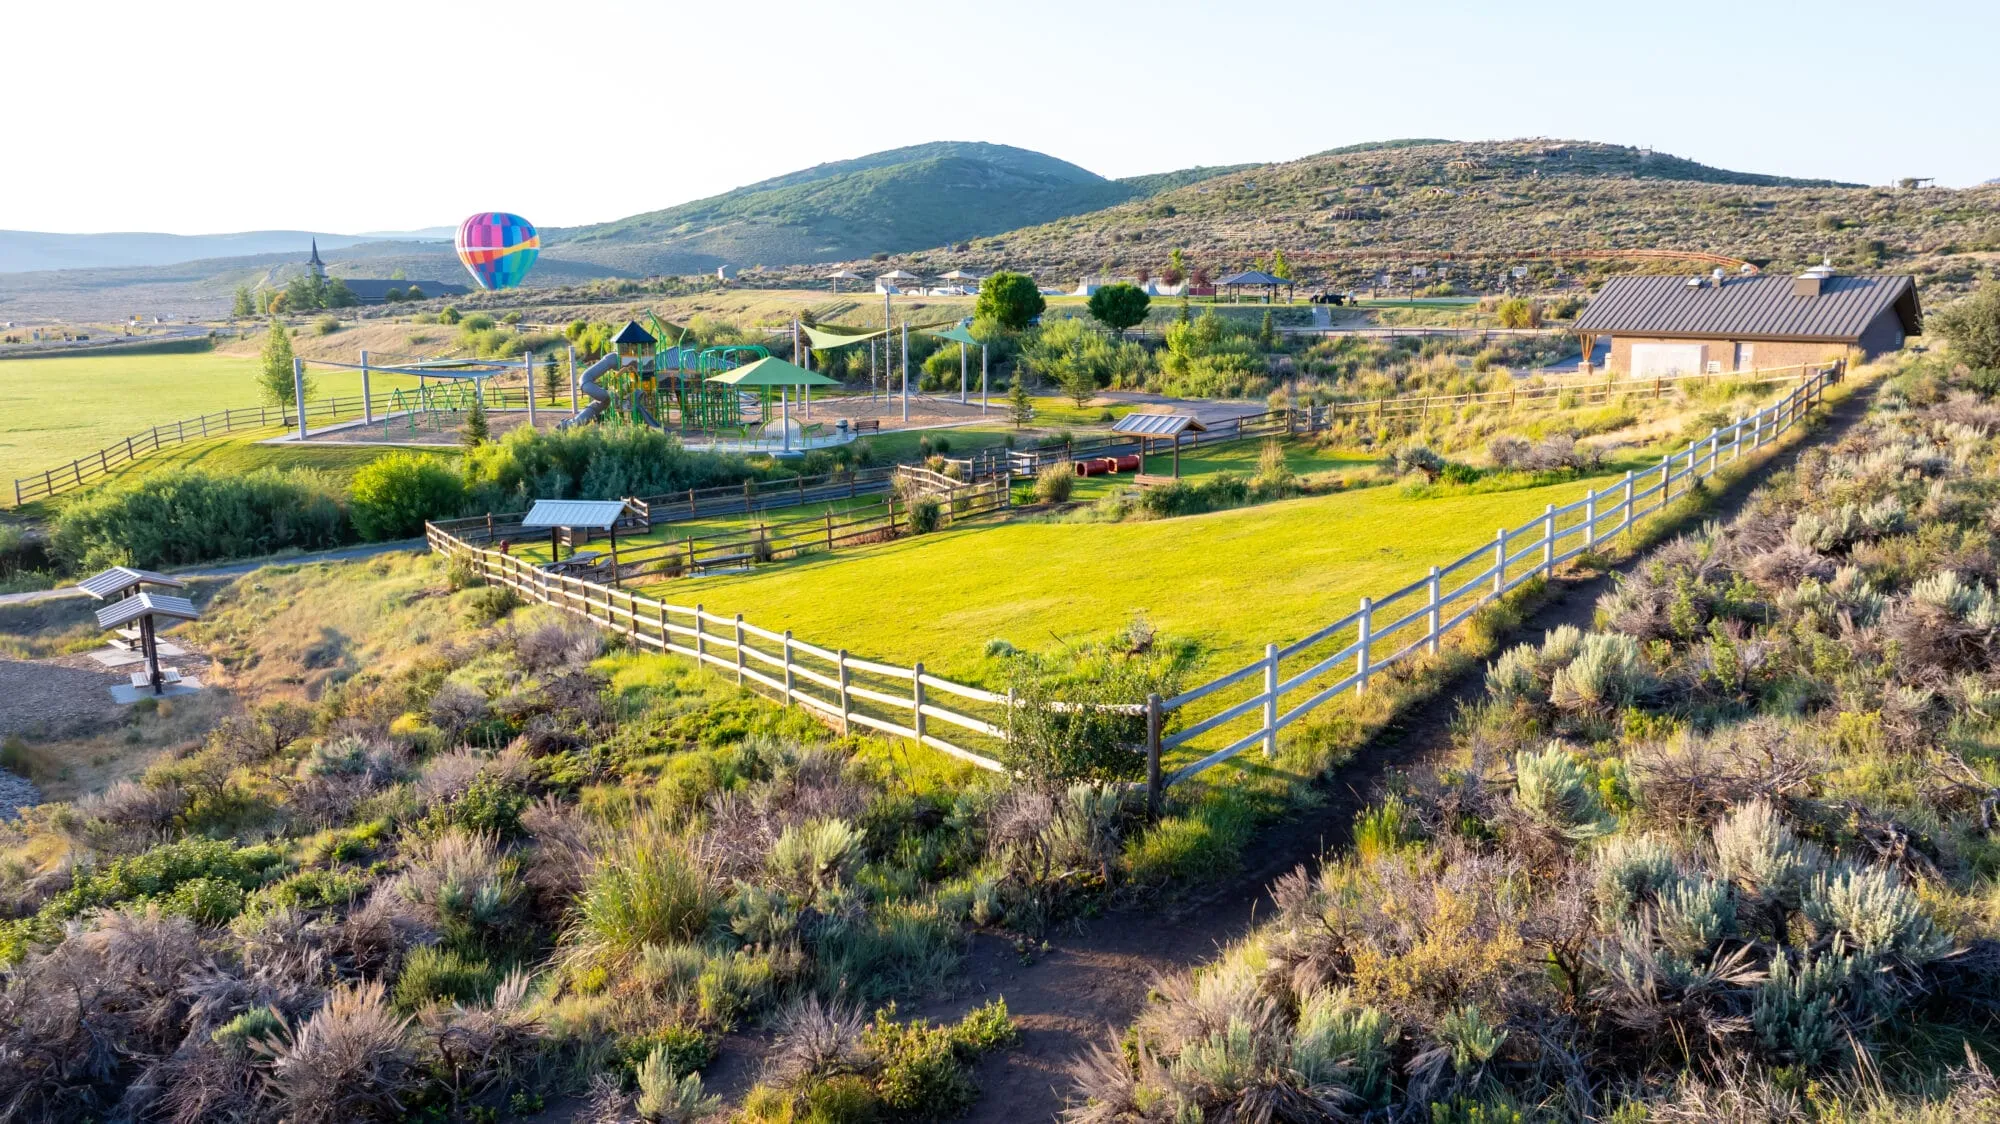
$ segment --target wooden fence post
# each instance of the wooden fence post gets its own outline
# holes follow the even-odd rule
[[[734,642],[735,648],[734,657],[736,682],[741,685],[744,679],[744,657],[743,653],[744,637],[743,617],[742,613],[736,613],[734,620]]]
[[[1661,504],[1663,508],[1671,498],[1672,455],[1668,454],[1662,457],[1660,469],[1662,476],[1662,497]]]
[[[694,635],[697,666],[705,665],[705,636],[702,619],[703,613],[703,607],[700,603],[694,607]]]
[[[1493,584],[1492,591],[1494,597],[1498,597],[1504,592],[1508,533],[1504,527],[1496,531]]]
[[[836,660],[840,714],[840,729],[843,736],[850,734],[849,716],[851,708],[849,688],[850,680],[850,673],[847,662],[848,654],[845,649],[839,649]]]
[[[1626,470],[1623,484],[1622,514],[1618,528],[1622,531],[1630,526],[1634,517],[1633,513],[1635,489],[1635,476],[1633,470]]]
[[[829,507],[825,515],[825,526],[826,546],[829,551],[834,550],[833,521],[832,513]]]
[[[671,644],[666,604],[663,600],[658,606],[658,624],[663,653],[667,652]]]
[[[913,728],[918,742],[922,742],[926,732],[926,720],[923,711],[925,695],[922,681],[925,673],[923,663],[919,662],[914,665],[912,678],[913,688]]]
[[[783,672],[784,702],[786,706],[791,706],[793,699],[793,669],[792,630],[786,630],[783,634],[782,648],[783,658]]]
[[[1274,643],[1266,645],[1265,674],[1265,704],[1263,708],[1264,752],[1267,758],[1274,758],[1277,752],[1278,740],[1277,721],[1278,707],[1279,664],[1278,646]]]
[[[1162,790],[1162,700],[1156,692],[1146,699],[1146,737],[1147,801],[1149,815],[1157,816],[1160,809]]]
[[[1434,655],[1440,650],[1440,569],[1435,565],[1431,565],[1427,582],[1428,600],[1427,624],[1428,628],[1428,651]]]
[[[1356,693],[1366,693],[1370,674],[1370,648],[1372,640],[1372,599],[1362,596],[1359,604],[1356,663]]]

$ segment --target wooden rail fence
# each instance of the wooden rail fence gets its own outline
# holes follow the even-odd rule
[[[1347,691],[1365,692],[1372,676],[1416,655],[1437,652],[1444,636],[1513,590],[1631,529],[1728,464],[1755,453],[1802,421],[1845,372],[1839,364],[1816,370],[1778,401],[1624,478],[1512,528],[1499,528],[1491,546],[1470,552],[1393,591],[1361,599],[1357,610],[1284,644],[1267,643],[1262,658],[1174,696],[1117,709],[1145,716],[1148,799],[1156,806],[1166,786],[1193,777],[1255,745],[1273,756],[1282,730]],[[575,577],[552,575],[528,563],[478,547],[435,522],[426,526],[430,546],[529,598],[566,609],[643,646],[684,655],[735,675],[739,683],[812,709],[844,732],[856,725],[919,742],[989,770],[1004,769],[994,755],[1004,742],[1015,701],[1004,694],[931,676],[920,662],[908,668],[852,656],[733,618],[642,597]],[[1194,758],[1170,771],[1164,765],[1169,753]],[[952,726],[955,743],[937,735],[933,721]]]

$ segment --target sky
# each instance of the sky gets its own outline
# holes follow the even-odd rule
[[[19,5],[6,19],[10,48],[0,78],[9,141],[0,170],[0,228],[67,232],[150,231],[190,234],[277,228],[356,232],[448,225],[477,210],[512,210],[545,227],[604,221],[689,200],[813,164],[931,140],[982,140],[1040,150],[1112,177],[1197,165],[1288,160],[1349,143],[1413,136],[1474,140],[1539,136],[1641,145],[1729,169],[1872,183],[1923,175],[1955,187],[2000,177],[2000,83],[1987,52],[2000,38],[2000,3],[1713,2],[1548,4],[1038,0],[974,3],[569,0],[551,3],[348,0],[335,6],[195,0],[169,5],[75,1]]]

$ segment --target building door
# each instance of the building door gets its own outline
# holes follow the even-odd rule
[[[1705,345],[1694,343],[1690,344],[1634,344],[1631,348],[1631,377],[1664,377],[1699,374],[1703,369]]]
[[[1735,370],[1740,371],[1750,371],[1755,370],[1754,344],[1746,342],[1737,344]]]

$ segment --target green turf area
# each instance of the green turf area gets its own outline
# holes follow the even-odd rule
[[[232,408],[255,407],[261,399],[255,383],[258,360],[206,352],[192,354],[94,355],[12,360],[0,364],[0,484],[71,461],[151,426]],[[324,370],[314,374],[316,395],[359,395],[359,373]],[[376,376],[370,388],[384,394],[398,384],[392,376]]]
[[[802,521],[822,519],[831,511],[836,521],[843,519],[842,513],[859,508],[878,509],[885,496],[880,492],[797,506],[771,508],[755,512],[713,515],[698,519],[656,523],[652,531],[642,534],[619,533],[618,545],[621,556],[670,542],[678,543],[690,536],[697,538],[752,531],[760,525],[768,527]],[[534,538],[524,531],[510,551],[513,556],[537,563],[549,561],[550,547],[546,532]],[[608,549],[607,539],[595,537],[586,549],[604,551]],[[672,514],[656,508],[656,518],[667,518]]]
[[[1001,637],[1020,647],[1046,648],[1118,630],[1140,611],[1167,634],[1195,638],[1209,651],[1208,669],[1222,670],[1247,662],[1268,642],[1283,642],[1354,609],[1360,596],[1388,591],[1492,539],[1496,527],[1518,525],[1551,503],[1566,503],[1583,492],[1581,481],[1543,487],[1414,501],[1392,486],[1310,497],[1179,519],[1106,524],[1036,521],[973,525],[858,551],[778,563],[753,573],[667,582],[647,590],[676,604],[702,603],[712,612],[735,613],[766,628],[789,628],[812,643],[905,662],[921,660],[936,673],[980,682],[996,671],[983,654],[989,640]]]
[[[81,495],[102,486],[117,487],[156,472],[196,468],[217,475],[236,475],[267,467],[284,468],[311,468],[327,472],[345,485],[359,468],[395,450],[385,446],[321,444],[293,445],[262,445],[263,433],[256,436],[225,437],[166,448],[155,454],[113,469],[107,477],[76,494]],[[464,451],[454,445],[421,449],[455,464]],[[59,496],[53,503],[59,507],[64,498]]]

